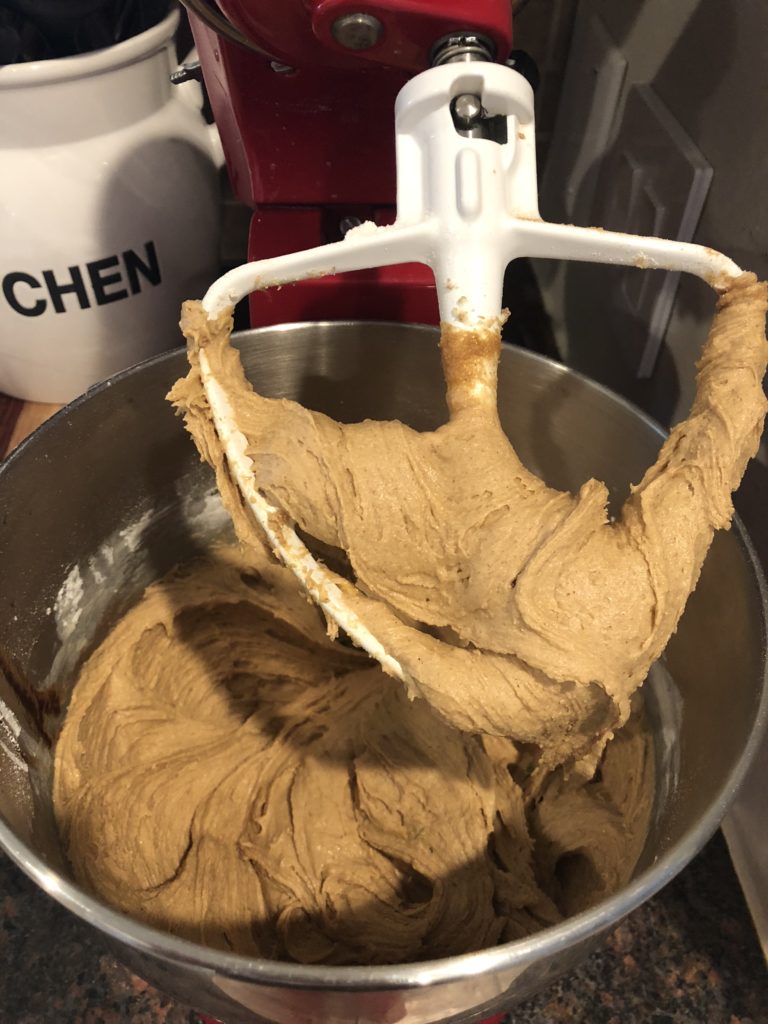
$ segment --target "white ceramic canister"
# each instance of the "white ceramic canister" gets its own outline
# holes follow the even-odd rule
[[[220,209],[217,170],[221,150],[186,86],[171,86],[168,76],[176,65],[172,42],[180,14],[175,10],[154,27],[113,47],[74,57],[0,67],[0,392],[35,401],[66,402],[97,382],[151,354],[180,344],[179,309],[184,298],[200,297],[217,274]]]

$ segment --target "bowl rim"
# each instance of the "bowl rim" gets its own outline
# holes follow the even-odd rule
[[[768,726],[768,659],[764,642],[762,660],[762,688],[749,739],[706,813],[672,848],[617,893],[589,909],[533,935],[481,951],[403,965],[349,966],[307,965],[256,958],[206,947],[143,923],[112,908],[48,866],[0,817],[0,848],[34,882],[61,905],[114,940],[148,956],[233,979],[290,988],[332,991],[360,991],[417,988],[460,980],[495,971],[524,968],[533,963],[602,934],[659,891],[683,869],[713,835],[745,777]],[[181,357],[183,346],[147,358],[88,389],[42,424],[0,464],[0,480],[28,451],[41,443],[57,421],[114,384],[160,363]],[[550,358],[507,344],[518,358],[540,364],[586,384],[629,411],[663,439],[667,432],[651,417],[614,391]],[[753,572],[765,630],[768,623],[768,590],[756,551],[740,519],[734,515],[732,528]],[[312,328],[357,327],[361,320],[298,322],[238,331],[232,338],[239,340]],[[375,320],[365,326],[405,328],[414,333],[437,334],[437,327]]]

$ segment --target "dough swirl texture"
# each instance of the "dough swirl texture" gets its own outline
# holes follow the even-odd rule
[[[644,842],[653,791],[651,745],[635,720],[606,750],[600,781],[566,780],[562,772],[537,775],[535,754],[505,739],[464,735],[443,722],[424,700],[413,701],[368,658],[328,640],[318,611],[308,604],[291,574],[259,552],[224,549],[152,586],[83,666],[56,751],[55,810],[71,862],[82,882],[121,910],[205,944],[246,954],[311,963],[389,963],[459,954],[529,934],[616,890],[629,876]]]
[[[346,426],[294,402],[260,396],[244,376],[238,352],[229,345],[230,317],[211,323],[198,303],[185,303],[182,320],[192,369],[170,394],[204,458],[216,468],[218,485],[240,538],[253,544],[262,536],[232,484],[201,382],[198,353],[204,348],[212,374],[227,393],[260,490],[311,538],[347,554],[357,589],[346,587],[349,603],[414,681],[414,690],[455,728],[538,744],[550,766],[581,758],[587,772],[612,732],[628,718],[631,697],[672,635],[698,577],[715,529],[728,527],[732,514],[731,495],[758,445],[767,406],[762,384],[768,353],[765,337],[766,285],[744,273],[720,299],[698,369],[696,397],[689,417],[675,428],[615,522],[608,521],[606,485],[590,479],[575,496],[554,490],[525,468],[500,427],[495,403],[471,404],[462,388],[462,372],[500,345],[498,332],[489,331],[475,344],[467,331],[444,327],[441,344],[452,418],[437,431],[420,433],[398,422],[367,421]]]
[[[676,427],[615,521],[608,521],[606,487],[590,480],[576,496],[552,490],[525,468],[501,430],[494,408],[473,405],[462,383],[462,358],[486,358],[500,343],[492,332],[468,349],[462,331],[444,330],[441,344],[447,382],[455,389],[450,422],[427,434],[395,422],[342,425],[287,400],[267,399],[254,392],[229,341],[230,317],[210,325],[198,303],[185,304],[183,319],[191,367],[171,395],[203,457],[210,463],[244,549],[216,551],[211,561],[154,585],[86,663],[74,693],[56,755],[55,810],[74,868],[83,882],[124,910],[212,946],[300,962],[386,963],[452,955],[526,935],[613,892],[631,876],[646,834],[654,789],[650,745],[631,710],[635,692],[677,625],[715,531],[731,523],[731,495],[758,443],[767,404],[761,386],[768,354],[764,333],[767,288],[745,273],[722,297],[699,365],[696,399],[688,419]],[[395,652],[415,683],[411,694],[360,655],[331,641],[287,570],[271,563],[230,476],[200,381],[199,354],[202,348],[237,413],[259,488],[316,542],[346,554],[356,587],[339,577],[385,647]]]

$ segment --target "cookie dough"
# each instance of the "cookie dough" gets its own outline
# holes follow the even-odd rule
[[[328,639],[318,611],[308,604],[291,574],[257,551],[218,548],[205,563],[193,565],[152,586],[86,663],[76,687],[56,753],[54,809],[78,879],[113,905],[161,928],[218,948],[305,963],[393,963],[458,954],[529,934],[617,890],[630,875],[644,842],[653,794],[652,747],[637,717],[608,745],[598,778],[586,783],[559,770],[542,774],[537,752],[506,739],[468,735],[448,726],[424,700],[410,701],[403,688],[366,657]]]
[[[452,955],[526,935],[617,890],[629,878],[644,843],[654,793],[650,745],[638,717],[630,717],[637,688],[671,637],[715,531],[731,523],[731,495],[757,446],[767,405],[761,385],[768,355],[764,334],[766,287],[744,274],[721,299],[701,361],[692,413],[673,433],[614,523],[608,519],[605,485],[591,480],[575,496],[550,489],[524,467],[501,430],[493,402],[473,402],[476,362],[491,397],[499,334],[444,330],[442,344],[451,419],[434,433],[418,433],[399,423],[340,424],[291,402],[255,394],[229,341],[231,317],[209,324],[199,304],[186,304],[183,319],[192,369],[171,394],[204,458],[211,463],[245,553],[219,549],[211,561],[154,585],[83,667],[56,753],[55,809],[72,863],[82,881],[129,913],[218,948],[310,963],[387,963]],[[232,481],[202,386],[199,354],[204,350],[215,378],[227,389],[258,486],[339,568],[337,579],[373,632],[408,670],[410,692],[356,652],[331,641],[290,575],[260,552],[261,533]]]
[[[550,767],[576,758],[588,774],[613,731],[627,720],[631,697],[672,635],[696,581],[715,529],[728,527],[733,511],[731,496],[758,445],[767,406],[762,386],[768,355],[765,332],[767,286],[745,273],[721,297],[699,365],[696,397],[689,417],[673,430],[656,461],[633,491],[616,522],[608,520],[606,485],[590,479],[575,496],[549,487],[524,467],[499,425],[495,397],[495,366],[501,339],[493,326],[480,333],[445,327],[441,342],[451,418],[434,432],[418,432],[398,422],[339,423],[294,402],[260,396],[244,376],[238,352],[229,344],[230,316],[211,323],[199,303],[186,303],[182,320],[192,369],[170,394],[202,454],[216,468],[218,485],[241,539],[256,544],[262,535],[231,479],[201,382],[200,357],[204,350],[211,374],[227,394],[259,490],[315,541],[346,554],[355,588],[346,585],[347,602],[411,678],[411,691],[427,700],[444,720],[459,729],[537,744]],[[482,382],[481,400],[473,400],[473,382]]]

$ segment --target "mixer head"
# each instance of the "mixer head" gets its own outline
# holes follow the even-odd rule
[[[456,38],[464,38],[473,51],[503,62],[511,50],[512,33],[511,0],[448,0],[384,0],[363,5],[334,0],[223,0],[218,6],[206,0],[185,0],[234,189],[239,199],[254,210],[247,250],[252,261],[340,240],[351,225],[366,221],[385,226],[395,219],[396,176],[393,139],[395,97],[411,76],[429,67],[440,51],[447,57]],[[337,277],[310,280],[280,291],[255,293],[250,300],[251,325],[312,319],[394,319],[410,322],[437,323],[437,307],[431,273],[414,262]]]
[[[214,318],[251,292],[298,280],[414,261],[430,266],[434,273],[441,323],[471,330],[495,325],[500,317],[503,270],[510,261],[521,256],[588,261],[691,272],[722,291],[742,272],[731,260],[709,248],[687,243],[545,222],[539,216],[537,195],[533,93],[528,81],[512,68],[476,59],[447,63],[422,72],[405,85],[395,101],[395,145],[397,169],[397,216],[394,224],[382,227],[370,222],[352,228],[340,242],[240,266],[213,283],[204,300],[205,310]]]
[[[532,89],[523,76],[503,63],[511,50],[513,5],[507,0],[376,0],[361,7],[350,0],[285,0],[279,6],[259,0],[186,0],[235,190],[254,210],[248,257],[258,264],[258,288],[250,270],[228,278],[208,300],[216,310],[250,292],[252,323],[347,316],[433,322],[439,320],[466,326],[467,317],[498,317],[502,271],[510,260],[523,255],[684,269],[709,279],[738,274],[735,264],[697,249],[645,238],[640,244],[621,236],[542,224],[538,212]],[[298,280],[300,286],[269,292],[266,287]],[[282,263],[274,259],[299,250],[305,254]],[[395,222],[396,231],[372,232]],[[314,253],[320,244],[331,242],[323,253]]]

